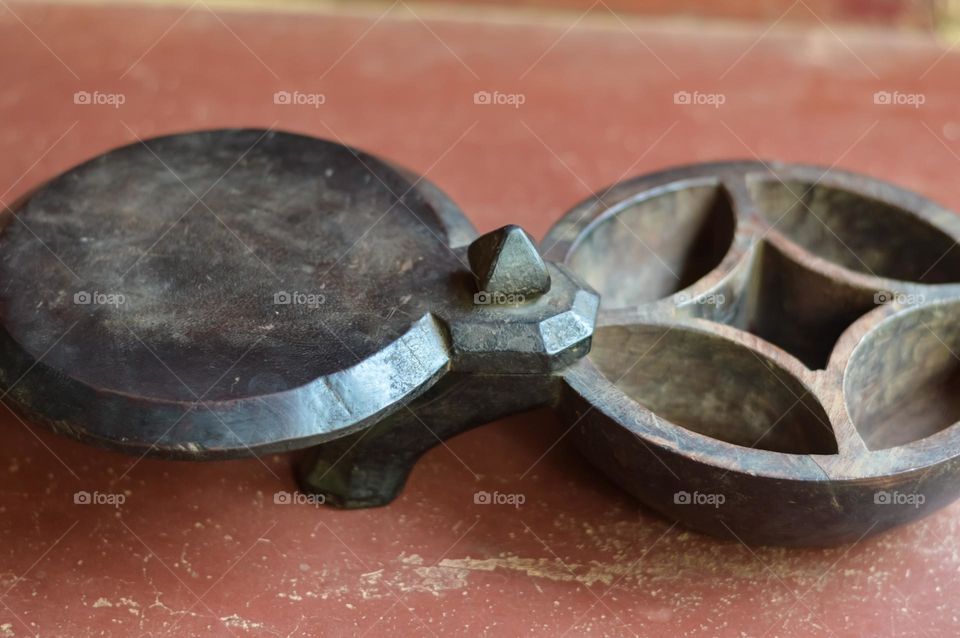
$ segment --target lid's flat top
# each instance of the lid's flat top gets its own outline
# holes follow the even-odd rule
[[[173,136],[130,145],[97,158],[61,176],[38,192],[0,234],[0,305],[3,329],[33,358],[91,386],[160,400],[217,400],[255,396],[291,388],[355,364],[390,344],[422,315],[429,300],[443,295],[455,258],[446,245],[446,230],[435,212],[408,180],[379,160],[337,144],[290,134],[250,130],[228,130]]]

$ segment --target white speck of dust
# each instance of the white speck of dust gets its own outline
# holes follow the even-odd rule
[[[227,627],[240,628],[246,630],[257,629],[261,629],[265,626],[261,623],[254,622],[244,619],[234,613],[233,615],[222,617],[220,619]]]

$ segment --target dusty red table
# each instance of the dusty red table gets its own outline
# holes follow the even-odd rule
[[[540,236],[564,210],[596,188],[633,174],[687,162],[757,156],[841,166],[889,179],[960,209],[959,58],[922,37],[872,31],[751,27],[614,18],[599,5],[584,20],[567,13],[535,23],[499,12],[488,20],[398,4],[358,15],[233,13],[199,3],[165,8],[0,5],[0,192],[6,204],[49,177],[96,153],[146,136],[207,127],[270,126],[343,140],[426,173],[455,197],[482,232],[512,221]],[[0,409],[3,483],[0,496],[0,636],[201,635],[288,636],[408,633],[446,635],[943,635],[960,633],[956,505],[917,524],[846,547],[811,552],[749,547],[684,532],[641,509],[581,461],[549,412],[521,416],[470,432],[431,452],[417,467],[403,496],[388,508],[348,512],[273,503],[274,492],[295,488],[285,458],[203,464],[139,461],[50,435]],[[527,501],[520,508],[474,505],[476,490],[522,493]],[[926,100],[920,107],[875,105],[875,90],[921,93]],[[675,91],[723,94],[721,107],[675,105]],[[74,505],[77,491],[124,494],[123,506]],[[474,104],[477,90],[524,95],[520,107]],[[276,90],[324,95],[322,106],[274,104]],[[74,104],[76,91],[123,95],[123,105]]]

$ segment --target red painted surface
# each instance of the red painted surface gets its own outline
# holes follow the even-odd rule
[[[821,21],[832,24],[840,22],[855,25],[871,24],[898,27],[929,28],[934,23],[935,0],[676,0],[453,0],[423,0],[443,4],[524,7],[532,9],[566,10],[572,12],[588,12],[594,15],[608,15],[611,11],[619,13],[633,13],[644,16],[661,16],[728,19],[766,22],[781,21],[813,24]]]
[[[960,505],[915,524],[846,548],[802,551],[747,547],[683,532],[637,506],[580,460],[550,413],[538,411],[475,430],[426,455],[399,501],[387,508],[349,513],[274,503],[274,492],[293,489],[286,458],[203,464],[139,460],[87,447],[43,432],[6,414],[0,420],[0,636],[201,635],[269,636],[354,635],[643,635],[698,636],[957,635],[960,557],[956,540]],[[669,28],[648,20],[605,28],[421,21],[399,8],[387,18],[214,13],[198,4],[193,10],[15,6],[0,13],[0,191],[6,203],[72,164],[140,136],[219,126],[271,126],[340,139],[426,172],[461,204],[481,231],[514,221],[538,235],[588,191],[629,175],[692,161],[760,157],[837,165],[889,179],[960,208],[955,176],[960,169],[959,58],[923,41],[885,33],[805,32],[696,26]],[[480,489],[525,495],[521,507],[474,505],[473,494]],[[275,90],[324,94],[320,108],[273,104]],[[875,90],[924,94],[921,107],[875,105]],[[524,94],[522,106],[477,105],[472,95],[481,90]],[[724,94],[721,107],[675,105],[675,91]],[[75,91],[123,94],[120,107],[74,104]],[[122,506],[73,504],[80,490],[124,495]]]

